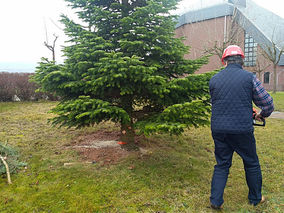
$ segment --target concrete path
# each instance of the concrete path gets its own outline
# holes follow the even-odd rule
[[[269,118],[275,118],[280,119],[284,119],[284,112],[280,112],[277,111],[273,112]]]

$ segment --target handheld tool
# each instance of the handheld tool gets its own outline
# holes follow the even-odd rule
[[[255,118],[258,112],[257,111],[254,107],[253,110],[253,125],[256,126],[265,126],[266,122],[264,118],[261,118],[262,122],[263,123],[258,123],[258,122]]]

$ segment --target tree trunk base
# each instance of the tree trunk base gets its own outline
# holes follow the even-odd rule
[[[135,132],[132,125],[122,125],[121,128],[121,133],[120,140],[123,144],[121,145],[121,149],[122,148],[129,151],[137,150],[139,149],[137,145],[135,143]]]
[[[139,149],[139,147],[134,143],[128,143],[121,145],[121,148],[128,151],[138,151]]]

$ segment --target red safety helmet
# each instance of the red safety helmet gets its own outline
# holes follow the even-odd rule
[[[225,58],[229,56],[238,55],[239,55],[243,58],[245,58],[244,54],[242,50],[239,46],[235,45],[231,45],[229,46],[224,50],[221,61],[222,61],[222,62],[225,66],[224,59]]]

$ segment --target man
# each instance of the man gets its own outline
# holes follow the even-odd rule
[[[223,196],[224,191],[232,161],[233,152],[237,152],[243,160],[247,184],[249,189],[248,198],[251,204],[256,205],[265,200],[261,193],[262,181],[261,169],[256,151],[256,147],[254,135],[253,120],[253,108],[252,101],[261,109],[261,113],[256,115],[257,120],[265,119],[274,111],[273,101],[271,97],[265,90],[259,80],[252,73],[242,69],[243,64],[244,54],[240,47],[233,45],[229,45],[224,51],[222,58],[222,62],[227,67],[212,77],[209,84],[212,106],[211,129],[213,138],[215,145],[215,156],[217,164],[215,166],[211,186],[211,194],[210,199],[212,208],[216,209],[220,209],[224,201]]]

